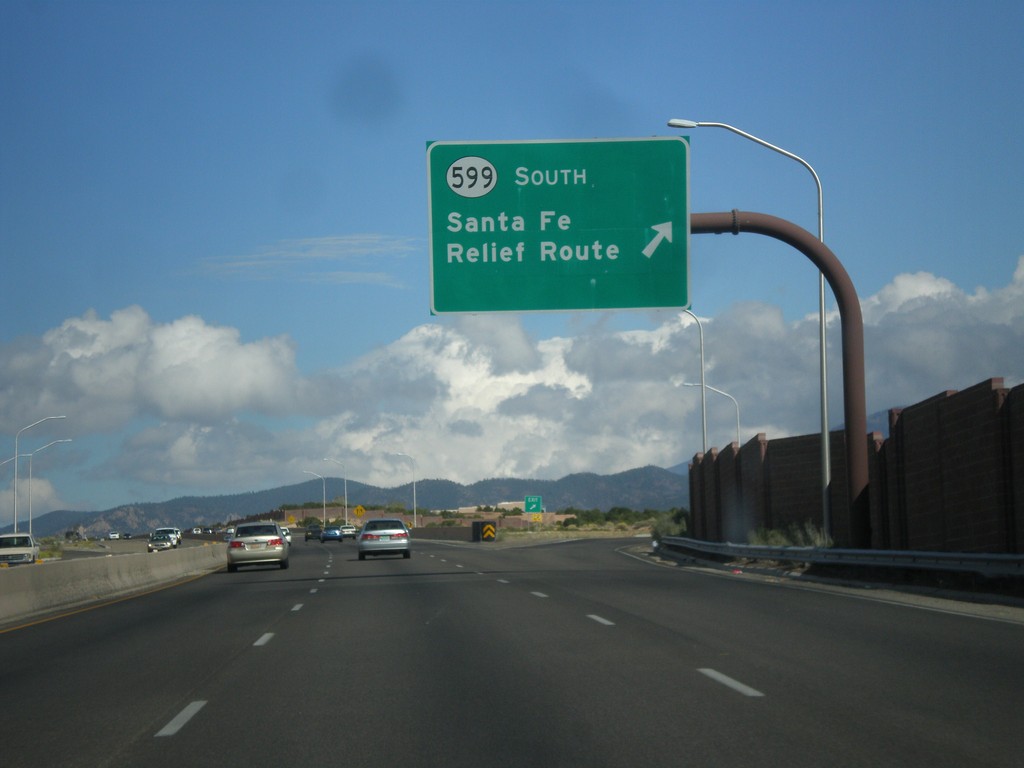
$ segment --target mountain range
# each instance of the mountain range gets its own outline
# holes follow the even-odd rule
[[[585,510],[621,507],[637,510],[666,510],[689,506],[687,467],[684,463],[671,469],[649,466],[610,475],[583,473],[569,475],[557,480],[535,480],[510,478],[488,479],[465,485],[442,479],[422,480],[415,483],[416,507],[422,510],[449,510],[470,506],[493,506],[503,502],[522,500],[528,495],[541,496],[546,511],[558,511],[570,508]],[[278,509],[284,505],[296,505],[322,500],[325,486],[327,501],[341,503],[345,496],[345,481],[340,478],[325,478],[326,486],[316,480],[254,492],[207,497],[189,496],[166,501],[126,504],[104,511],[90,512],[59,510],[37,517],[33,522],[33,533],[38,537],[60,535],[69,530],[78,530],[91,537],[104,535],[109,531],[144,533],[163,526],[190,527],[221,524]],[[380,507],[396,505],[412,509],[413,483],[393,488],[382,488],[348,480],[348,506]]]

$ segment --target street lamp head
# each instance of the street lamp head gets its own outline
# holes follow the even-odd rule
[[[670,119],[667,124],[671,127],[676,128],[688,129],[700,127],[700,123],[690,120],[676,118],[678,119]]]

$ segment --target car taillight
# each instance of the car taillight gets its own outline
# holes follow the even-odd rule
[[[240,541],[234,540],[229,543],[229,548],[244,548],[244,543]]]
[[[364,540],[378,540],[379,536],[374,534],[367,533],[363,534],[361,538]]]
[[[394,539],[408,538],[408,534],[404,532],[393,534],[392,533],[391,538]]]
[[[283,546],[283,540],[280,538],[273,538],[267,541],[267,546]]]

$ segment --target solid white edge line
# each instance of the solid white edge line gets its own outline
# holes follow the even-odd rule
[[[191,702],[159,731],[155,735],[155,737],[173,736],[196,714],[203,708],[207,702],[203,700]]]
[[[254,646],[263,646],[267,644],[273,637],[275,633],[264,633],[254,644]]]
[[[596,622],[606,626],[615,626],[614,622],[608,620],[600,616],[593,614],[589,614],[586,616]]]
[[[713,669],[707,668],[700,668],[698,671],[708,677],[748,697],[762,697],[766,694],[747,686]]]

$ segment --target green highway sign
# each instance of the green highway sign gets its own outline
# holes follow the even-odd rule
[[[688,308],[689,180],[689,145],[685,137],[656,137],[643,139],[609,139],[553,141],[433,142],[427,148],[431,275],[431,309],[432,313],[659,308]]]
[[[524,500],[524,512],[529,513],[539,513],[543,512],[542,497],[540,496],[526,496]]]

